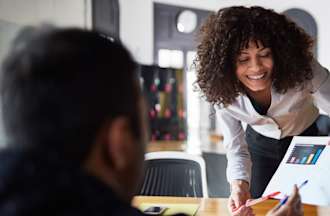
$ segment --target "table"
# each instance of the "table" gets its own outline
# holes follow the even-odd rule
[[[227,198],[201,198],[179,197],[168,197],[146,196],[136,196],[133,201],[133,206],[138,206],[143,203],[154,203],[171,204],[176,203],[176,204],[180,203],[184,204],[200,204],[199,211],[198,209],[197,215],[209,216],[220,215],[230,215],[227,209]],[[330,207],[320,207],[309,205],[304,205],[304,216],[330,216]],[[266,212],[276,205],[279,202],[276,200],[269,200],[253,206],[254,213],[258,216],[262,216],[266,215]]]
[[[184,151],[187,145],[187,143],[183,141],[153,141],[149,143],[148,142],[147,148],[147,152],[165,151]]]

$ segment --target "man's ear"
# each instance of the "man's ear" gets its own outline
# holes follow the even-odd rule
[[[119,117],[114,119],[109,126],[106,131],[105,137],[106,153],[111,162],[112,168],[118,171],[120,171],[126,168],[129,162],[131,156],[130,153],[132,151],[133,145],[134,140],[132,134],[129,120],[125,117]]]

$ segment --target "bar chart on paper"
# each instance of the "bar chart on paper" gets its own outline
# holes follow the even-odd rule
[[[291,164],[311,165],[315,165],[317,161],[325,147],[325,145],[321,145],[313,144],[309,145],[303,144],[296,144],[293,149],[286,163]]]
[[[266,188],[263,194],[264,196],[274,191],[281,191],[281,193],[274,198],[279,199],[283,199],[285,194],[290,194],[292,191],[293,185],[298,184],[298,185],[307,180],[308,180],[308,184],[300,191],[302,203],[316,205],[330,205],[330,189],[329,185],[330,177],[330,136],[327,137],[323,136],[315,136],[311,137],[307,136],[294,136],[288,149],[278,168]]]

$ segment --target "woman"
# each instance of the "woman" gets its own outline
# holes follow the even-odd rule
[[[330,114],[330,83],[329,72],[314,59],[311,51],[313,40],[301,28],[284,16],[273,11],[259,7],[228,7],[210,15],[202,27],[200,33],[200,42],[197,53],[197,83],[209,102],[216,106],[217,112],[224,137],[224,144],[226,148],[228,161],[227,176],[231,186],[231,192],[229,205],[231,211],[243,205],[250,196],[250,191],[253,198],[261,195],[281,161],[291,141],[292,136],[299,135],[309,136],[318,134],[315,121],[319,114],[319,108]],[[246,131],[243,128],[242,123],[247,125]]]

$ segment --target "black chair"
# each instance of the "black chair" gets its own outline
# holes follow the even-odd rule
[[[318,128],[320,134],[318,135],[323,136],[330,136],[330,120],[329,116],[323,115],[321,115],[317,118],[316,123],[316,124]]]
[[[190,197],[208,197],[205,167],[205,163],[202,157],[181,152],[153,152],[145,155],[145,173],[144,180],[141,186],[139,195],[152,196],[167,196]]]

